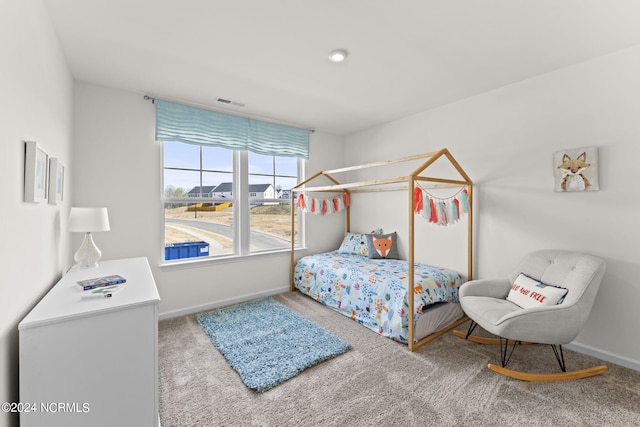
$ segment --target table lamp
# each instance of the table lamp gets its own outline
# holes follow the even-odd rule
[[[110,229],[107,208],[79,207],[72,207],[70,212],[68,226],[68,231],[73,232],[84,232],[85,236],[82,244],[76,252],[74,256],[77,265],[82,268],[97,267],[99,259],[101,258],[102,253],[95,244],[92,237],[92,232],[109,231]]]

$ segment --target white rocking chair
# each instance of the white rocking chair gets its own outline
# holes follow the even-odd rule
[[[581,330],[589,315],[605,271],[605,261],[595,257],[575,252],[554,250],[541,250],[528,255],[507,278],[499,279],[485,279],[469,281],[462,286],[459,291],[461,306],[472,321],[467,333],[454,331],[455,335],[473,342],[485,344],[501,344],[501,367],[489,363],[488,368],[503,375],[526,381],[549,381],[574,379],[590,377],[608,371],[604,365],[582,370],[567,372],[561,345],[572,342]],[[506,366],[517,344],[523,343],[550,344],[562,372],[549,374],[529,373],[507,369]],[[568,291],[558,304],[537,306],[524,308],[511,301],[522,296],[509,294],[520,290],[516,282],[521,277],[521,273],[538,282],[536,290],[546,285],[554,287],[551,291],[563,288]],[[499,338],[486,338],[471,335],[477,325]],[[537,299],[545,299],[536,292]],[[523,293],[528,297],[535,292]]]

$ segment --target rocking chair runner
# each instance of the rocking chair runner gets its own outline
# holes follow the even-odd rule
[[[501,345],[501,367],[489,363],[489,369],[510,377],[530,381],[548,381],[584,378],[600,374],[608,370],[606,365],[567,373],[561,346],[574,340],[587,320],[605,271],[605,263],[599,258],[575,252],[554,250],[541,250],[528,255],[507,278],[474,280],[466,283],[459,290],[461,306],[472,322],[468,332],[453,331],[455,335],[477,343]],[[536,374],[510,370],[506,366],[516,345],[525,342],[551,345],[562,372],[553,374]],[[532,293],[526,289],[519,293],[530,297],[534,294],[534,306],[524,308],[511,301],[523,297],[512,293],[521,291],[517,280],[526,280],[530,283],[537,282]],[[547,297],[538,296],[538,289],[544,289],[546,284],[552,292],[568,290],[559,304],[550,305],[536,304]],[[471,335],[477,325],[500,338],[484,338]]]

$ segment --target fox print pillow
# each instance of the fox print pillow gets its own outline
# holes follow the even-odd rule
[[[397,232],[386,234],[371,234],[367,235],[368,245],[368,257],[374,259],[380,259],[384,258],[389,259],[399,259],[399,255],[397,247]]]

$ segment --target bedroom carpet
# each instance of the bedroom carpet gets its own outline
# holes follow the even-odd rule
[[[196,319],[214,345],[236,371],[247,387],[259,393],[264,392],[297,375],[305,369],[346,352],[351,348],[350,344],[325,330],[269,297],[198,314]]]
[[[548,383],[528,383],[504,377],[486,369],[487,362],[499,363],[499,347],[479,345],[461,340],[448,333],[411,354],[404,346],[381,336],[297,292],[278,295],[273,298],[351,344],[351,351],[312,367],[291,379],[263,393],[257,393],[247,388],[222,356],[213,346],[192,314],[159,322],[159,363],[160,415],[162,427],[202,426],[493,426],[640,426],[640,372],[607,363],[609,371],[594,378]],[[509,364],[509,368],[541,372],[556,372],[557,363],[549,346],[527,346],[517,348]],[[566,349],[565,357],[569,370],[587,368],[603,362]],[[459,328],[466,331],[467,323]]]

